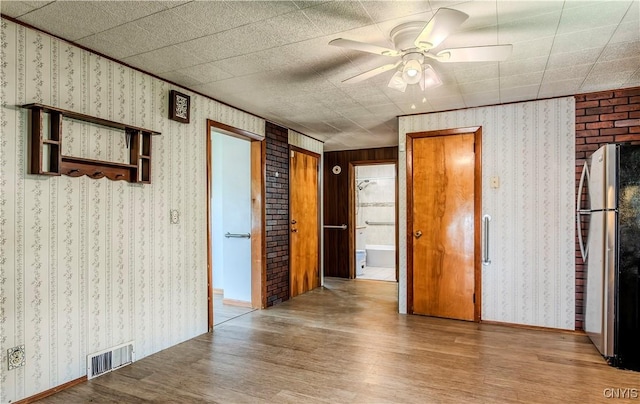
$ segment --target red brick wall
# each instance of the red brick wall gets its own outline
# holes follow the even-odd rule
[[[609,143],[631,142],[640,144],[640,87],[576,95],[576,194],[585,159],[602,145]],[[581,257],[578,241],[576,239],[576,314],[575,329],[583,330],[583,299],[584,273],[585,267]]]
[[[289,299],[289,205],[289,157],[288,130],[267,121],[266,126],[266,251],[267,258],[266,269],[267,306],[272,306]],[[278,171],[278,177],[275,177],[274,173]]]

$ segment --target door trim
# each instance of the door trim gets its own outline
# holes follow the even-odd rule
[[[319,287],[323,287],[323,270],[321,267],[322,241],[321,243],[322,230],[321,213],[322,208],[320,194],[320,179],[321,159],[322,155],[290,144],[289,147],[289,163],[291,162],[291,152],[296,152],[312,156],[318,159],[317,170],[317,181],[318,185],[317,194],[318,210],[317,214],[318,218],[318,227],[317,231],[318,235],[318,264],[318,281]],[[292,299],[291,292],[292,288],[291,275],[291,237],[289,237],[288,253],[289,257],[289,298]],[[289,230],[291,226],[290,220],[291,218],[291,195],[292,191],[291,182],[291,171],[289,173],[289,196],[288,194],[289,202],[289,209],[287,223]],[[288,165],[291,170],[291,164]]]
[[[407,312],[413,315],[413,196],[413,140],[428,137],[474,134],[475,151],[474,174],[474,291],[475,298],[474,309],[474,322],[481,322],[481,255],[482,179],[482,126],[409,133],[406,134],[406,153],[407,175],[406,183],[407,207],[406,239],[407,253]]]
[[[227,125],[223,123],[208,119],[206,124],[207,186],[207,267],[208,331],[212,332],[214,323],[213,314],[213,297],[211,215],[211,183],[213,174],[211,165],[212,151],[211,133],[212,129],[224,134],[251,141],[251,197],[252,201],[251,240],[251,253],[252,257],[251,272],[251,307],[257,309],[262,309],[266,307],[266,249],[265,226],[266,167],[266,143],[261,135]]]
[[[356,266],[355,259],[356,218],[355,209],[355,166],[380,165],[394,165],[396,174],[395,187],[395,254],[396,276],[396,282],[399,282],[399,227],[398,223],[399,219],[399,211],[398,202],[399,198],[398,189],[398,163],[397,159],[382,159],[378,160],[349,161],[348,178],[349,185],[348,204],[348,221],[349,241],[349,279],[356,279],[355,266]]]

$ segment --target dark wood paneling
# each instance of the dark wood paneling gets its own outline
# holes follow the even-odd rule
[[[397,163],[398,151],[397,147],[381,148],[328,152],[324,152],[324,225],[340,225],[349,223],[349,164],[354,162],[379,161],[393,161]],[[335,229],[324,229],[324,276],[349,278],[349,235],[352,229],[343,230]],[[342,170],[340,174],[333,174],[332,169],[335,165],[339,165]]]

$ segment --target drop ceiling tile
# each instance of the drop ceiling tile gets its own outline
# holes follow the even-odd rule
[[[512,52],[507,61],[513,61],[523,59],[529,59],[536,56],[546,55],[550,53],[554,41],[554,37],[546,37],[544,38],[536,39],[528,41],[512,43],[513,47]]]
[[[465,107],[464,100],[460,94],[455,94],[450,96],[435,98],[431,98],[427,97],[430,104],[435,110],[440,111],[463,108]],[[411,111],[407,113],[412,113]],[[418,104],[415,105],[418,107]]]
[[[201,83],[200,81],[195,79],[189,75],[184,73],[179,70],[169,72],[159,73],[158,76],[164,79],[180,85],[188,88],[189,87],[194,86]]]
[[[229,1],[228,3],[231,7],[245,16],[249,23],[270,19],[294,11],[299,10],[298,6],[293,1]]]
[[[599,27],[586,31],[579,31],[571,32],[566,34],[556,35],[551,52],[553,54],[570,52],[588,48],[593,48],[604,47],[609,41],[617,26],[615,25],[608,25],[610,26]]]
[[[560,19],[561,11],[555,11],[553,12],[534,16],[510,21],[500,24],[499,33],[499,43],[503,44],[527,41],[554,36]]]
[[[506,103],[527,100],[532,100],[536,99],[540,86],[538,85],[529,85],[531,86],[526,86],[506,88],[500,88],[500,103]]]
[[[590,73],[590,75],[598,75],[610,73],[625,72],[630,71],[634,71],[640,68],[640,54],[636,54],[636,56],[631,58],[619,59],[614,60],[605,62],[600,62],[596,63]]]
[[[370,111],[371,113],[380,117],[385,117],[388,119],[399,115],[403,112],[393,103],[389,103],[389,104],[366,106],[366,109]]]
[[[29,24],[66,39],[73,41],[84,37],[110,28],[118,24],[114,16],[98,7],[91,2],[52,2],[23,16],[20,20]],[[73,20],[73,24],[68,23]]]
[[[174,9],[155,13],[135,21],[136,25],[145,30],[156,35],[160,42],[161,46],[166,46],[180,43],[203,36],[200,29],[188,21],[180,17],[180,13]]]
[[[189,76],[198,81],[198,84],[207,83],[215,81],[224,80],[233,77],[233,75],[216,66],[215,63],[204,63],[183,68],[181,71],[184,74]]]
[[[499,74],[499,65],[497,62],[490,65],[484,65],[479,68],[473,67],[468,64],[454,64],[455,79],[458,84],[498,78]],[[442,80],[442,75],[440,75],[440,76]]]
[[[541,56],[528,59],[524,59],[516,60],[512,61],[508,60],[504,62],[500,62],[499,68],[501,77],[535,72],[544,70],[547,63],[548,56]]]
[[[164,2],[152,1],[98,1],[100,2],[95,2],[96,6],[111,14],[115,17],[115,21],[119,24],[123,24],[129,22],[148,16],[161,11],[166,10],[166,6]]]
[[[617,25],[620,23],[631,3],[630,1],[591,1],[583,3],[579,6],[563,10],[562,17],[558,29],[558,34],[580,31],[589,30],[595,27],[610,25]]]
[[[626,71],[609,72],[597,74],[590,74],[585,81],[580,89],[580,93],[600,91],[622,87],[636,71],[630,70]]]
[[[640,41],[638,42],[632,42],[616,43],[607,45],[598,59],[598,62],[612,61],[618,59],[623,59],[635,56],[640,55]]]
[[[482,92],[495,91],[499,89],[500,85],[500,81],[497,77],[492,79],[463,83],[458,85],[461,94]]]
[[[498,23],[495,2],[479,1],[470,1],[455,6],[451,8],[461,11],[470,16],[459,28],[459,31],[467,31],[483,27],[494,26]]]
[[[498,37],[498,28],[495,26],[488,26],[475,28],[465,31],[456,32],[450,35],[439,47],[435,49],[435,53],[447,48],[453,48],[475,46],[493,45],[500,44]]]
[[[251,22],[251,17],[244,14],[232,7],[229,2],[217,1],[192,1],[171,10],[197,27],[200,31],[200,36],[205,36],[242,26]]]
[[[577,94],[579,93],[580,86],[581,86],[585,78],[579,78],[569,79],[557,81],[547,81],[545,77],[545,80],[540,87],[538,96],[541,98],[557,97],[562,96]]]
[[[36,0],[38,1],[23,1],[25,4],[34,8],[39,8],[53,2],[54,1],[42,1]]]
[[[586,64],[584,65],[575,65],[568,67],[559,68],[553,69],[547,69],[544,73],[543,84],[551,82],[555,82],[569,80],[573,80],[578,79],[582,81],[587,75],[593,66],[592,64]]]
[[[542,81],[544,72],[542,70],[537,72],[529,73],[517,75],[506,76],[500,77],[500,88],[505,87],[507,88],[512,87],[534,85],[539,85]]]
[[[526,1],[496,1],[499,22],[504,23],[551,13],[558,13],[562,10],[564,5],[562,1],[549,1],[530,0]]]
[[[163,48],[125,58],[124,62],[156,74],[175,70],[202,63],[198,58],[177,46],[171,46]]]
[[[428,0],[420,1],[408,1],[404,2],[400,1],[396,2],[382,1],[369,1],[365,0],[361,2],[367,12],[375,22],[380,22],[414,15],[431,11],[431,7]]]
[[[317,37],[322,36],[322,32],[307,18],[303,11],[297,11],[286,14],[277,16],[263,22],[265,26],[269,31],[270,35],[276,38],[278,45],[282,45],[294,42],[298,42]]]
[[[35,8],[25,2],[19,1],[3,1],[0,5],[0,11],[4,14],[13,18],[17,18],[31,11]]]
[[[626,14],[618,28],[611,39],[610,43],[623,42],[640,41],[640,1],[634,1],[626,13]]]
[[[133,22],[125,24],[102,32],[95,35],[95,40],[98,47],[96,50],[120,60],[124,58],[156,49],[162,45],[160,39],[138,26]]]
[[[463,99],[466,107],[468,108],[482,106],[498,104],[500,101],[500,94],[498,90],[493,91],[481,92],[476,93],[463,94]]]
[[[547,65],[547,69],[552,69],[565,67],[574,65],[591,64],[595,63],[603,48],[592,48],[590,49],[586,49],[570,52],[554,54],[550,55]]]
[[[218,70],[226,72],[230,76],[239,77],[272,70],[275,68],[268,63],[268,62],[257,56],[256,52],[251,54],[233,57],[209,63],[205,66],[213,67]]]
[[[277,46],[277,41],[269,35],[263,24],[259,23],[243,26],[183,43],[181,46],[193,54],[196,54],[206,61],[214,61],[236,56],[248,54]]]
[[[372,20],[359,2],[343,1],[324,3],[314,7],[306,8],[303,11],[312,22],[325,34],[332,34],[364,26],[373,24]]]

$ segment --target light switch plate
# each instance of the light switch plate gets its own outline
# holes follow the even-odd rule
[[[170,210],[170,223],[173,224],[178,224],[179,222],[179,211],[175,209],[174,210]]]
[[[490,178],[490,187],[493,189],[498,189],[500,186],[500,179],[498,176],[494,176]]]

